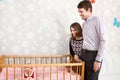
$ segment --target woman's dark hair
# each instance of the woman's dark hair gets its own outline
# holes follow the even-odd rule
[[[70,30],[71,28],[71,27],[75,29],[76,31],[76,36],[80,37],[84,36],[82,34],[82,29],[80,24],[76,22],[72,23],[70,26]],[[73,38],[74,40],[73,34],[71,38]]]
[[[78,8],[83,8],[87,11],[90,7],[91,13],[92,11],[92,5],[90,1],[88,0],[83,0],[85,1],[81,1],[78,5],[77,8],[80,9]]]

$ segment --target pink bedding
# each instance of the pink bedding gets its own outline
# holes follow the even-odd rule
[[[66,71],[64,74],[64,68],[62,67],[58,67],[58,74],[57,73],[57,67],[52,67],[52,71],[51,69],[52,73],[51,78],[52,80],[64,80],[65,77],[65,80],[70,80],[70,75],[71,77],[71,80],[80,80],[80,76],[76,74],[71,74],[71,76],[70,73]],[[43,67],[38,67],[38,71],[37,69],[38,75],[38,80],[43,80],[43,76],[44,76],[44,80],[50,80],[50,67],[45,67],[43,70]],[[15,76],[16,74],[16,79],[15,80],[22,80],[22,76],[24,75],[24,70],[20,68],[16,68],[15,71],[16,71]],[[14,72],[14,68],[8,68],[8,80],[14,80]],[[0,80],[6,80],[6,68],[3,68],[2,72],[0,74]],[[36,68],[33,68],[34,78],[30,77],[24,78],[24,80],[36,80]],[[43,71],[44,69],[44,73],[43,75]],[[57,79],[57,75],[58,75],[58,79]],[[77,78],[79,79],[76,79]]]

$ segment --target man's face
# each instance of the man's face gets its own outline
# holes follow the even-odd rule
[[[82,19],[85,20],[87,19],[88,11],[87,11],[83,8],[78,8],[78,11]]]

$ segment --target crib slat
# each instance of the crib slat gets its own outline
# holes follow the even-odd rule
[[[8,64],[10,64],[10,58],[8,58]]]
[[[76,76],[76,80],[78,80],[78,73]],[[77,66],[77,74],[78,72],[78,67],[80,66]]]
[[[65,80],[65,73],[66,69],[64,65],[63,74],[63,80]]]
[[[43,80],[44,80],[44,74],[45,66],[43,66]]]
[[[58,80],[58,65],[57,67],[57,80]]]
[[[62,63],[62,58],[60,58],[60,63]]]
[[[46,60],[45,64],[47,64],[47,58],[45,58],[45,62]]]
[[[24,57],[24,64],[26,64],[26,57]]]
[[[50,66],[50,80],[52,80],[52,66]]]
[[[4,54],[1,58],[1,63],[4,64],[5,62],[5,58]]]
[[[42,58],[40,58],[40,64],[42,64]]]
[[[86,64],[84,62],[80,62],[82,63],[82,67],[81,72],[82,74],[83,73],[82,75],[81,73],[81,78],[83,79],[80,80],[84,80],[84,65]]]
[[[50,57],[51,65],[52,63],[52,57]]]
[[[18,64],[21,64],[21,60],[20,59],[22,58],[18,58],[19,61]]]
[[[38,80],[38,67],[36,67],[36,80]]]
[[[67,63],[67,57],[65,57],[65,63]]]
[[[6,67],[6,80],[8,80],[8,67]]]
[[[23,70],[24,70],[22,66],[21,72],[22,74],[21,75],[21,79],[24,80],[24,74]]]
[[[16,58],[18,57],[13,57],[13,65],[15,63],[16,65]]]
[[[37,64],[36,57],[35,56],[34,61],[35,59],[34,64]]]
[[[70,66],[70,80],[73,80],[71,78],[72,70],[72,66]]]
[[[30,65],[32,62],[32,58],[30,56]]]
[[[14,80],[17,80],[15,79],[16,77],[16,67],[14,67]]]

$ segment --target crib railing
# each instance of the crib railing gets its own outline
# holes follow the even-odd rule
[[[71,55],[67,54],[65,55],[2,55],[1,60],[2,60],[1,63],[4,64],[45,64],[50,63],[48,64],[52,63],[50,64],[55,63],[68,63],[71,57]]]
[[[8,68],[12,67],[13,69],[14,67],[14,80],[16,79],[16,68],[20,68],[23,69],[25,67],[35,67],[36,69],[36,80],[38,80],[38,69],[39,67],[43,67],[43,73],[42,71],[43,75],[43,80],[44,80],[44,68],[46,67],[50,67],[50,80],[53,78],[51,78],[52,74],[52,67],[56,67],[57,71],[57,76],[58,74],[58,70],[57,68],[61,66],[61,67],[65,67],[64,68],[63,74],[65,74],[65,72],[68,66],[70,69],[70,80],[72,80],[71,76],[72,72],[72,67],[77,66],[77,73],[80,66],[81,70],[80,68],[81,75],[80,73],[81,77],[81,80],[84,80],[84,62],[76,63],[69,63],[69,61],[71,58],[71,56],[69,55],[2,55],[1,58],[1,65],[0,63],[1,68],[6,68],[6,80],[8,80]],[[24,79],[23,75],[21,75],[22,80],[24,80]],[[24,73],[22,69],[21,72],[22,74]],[[65,75],[63,79],[64,80],[65,80]],[[80,74],[75,75],[77,76]],[[78,78],[75,79],[78,80]],[[58,79],[58,76],[57,77]]]

